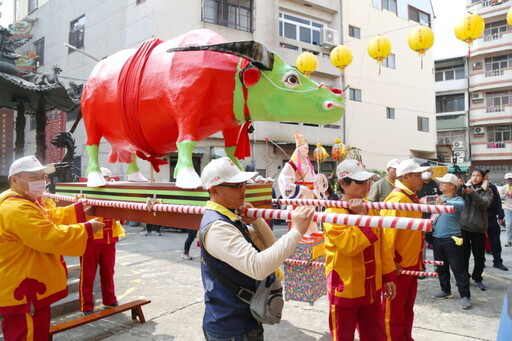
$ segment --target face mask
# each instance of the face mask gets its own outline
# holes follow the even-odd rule
[[[507,180],[507,184],[512,184],[512,180]]]
[[[35,198],[40,197],[42,196],[45,190],[47,185],[46,180],[28,181],[21,179],[27,183],[28,183],[29,189],[26,193],[28,195],[35,199]]]
[[[430,172],[423,172],[422,175],[422,179],[425,180],[430,180],[432,176],[432,173]]]

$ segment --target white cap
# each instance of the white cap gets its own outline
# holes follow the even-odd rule
[[[349,178],[355,180],[363,181],[368,179],[374,175],[374,173],[369,172],[365,170],[362,164],[356,160],[352,159],[346,159],[340,163],[337,168],[336,171],[338,179]]]
[[[443,177],[436,177],[437,181],[438,181],[441,183],[450,183],[455,185],[456,187],[458,184],[459,180],[456,175],[450,173],[446,173]]]
[[[221,158],[212,160],[203,170],[201,176],[202,186],[207,190],[214,186],[227,182],[232,183],[237,183],[246,182],[257,174],[257,172],[243,172],[234,164],[232,160],[227,157],[223,157]]]
[[[266,177],[265,180],[267,182],[272,182],[275,180],[271,177]]]
[[[504,175],[504,179],[511,179],[512,177],[512,173],[507,173]]]
[[[102,167],[100,167],[101,172],[102,176],[106,176],[110,178],[112,177],[112,173],[111,172],[108,168]]]
[[[258,181],[265,181],[265,180],[261,175],[257,175],[254,179],[254,180],[257,184]]]
[[[422,167],[413,159],[406,159],[408,160],[401,161],[396,170],[397,176],[398,177],[408,174],[413,173],[420,173],[430,168],[431,167],[427,166]]]
[[[398,159],[393,159],[389,161],[388,161],[386,169],[387,168],[394,168],[396,169],[400,163],[400,160]]]
[[[44,166],[38,161],[34,155],[23,157],[14,161],[10,167],[8,176],[9,178],[12,176],[22,172],[32,172],[39,171],[43,170],[46,174],[50,174],[55,172],[55,168],[53,164],[49,164]]]

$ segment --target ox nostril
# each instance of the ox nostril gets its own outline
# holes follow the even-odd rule
[[[343,91],[340,89],[334,88],[330,88],[331,92],[334,94],[338,96],[342,96],[343,95]]]

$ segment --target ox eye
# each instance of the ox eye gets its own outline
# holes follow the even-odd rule
[[[294,72],[289,72],[283,77],[282,81],[287,87],[291,88],[295,88],[300,85],[300,79],[298,75]]]

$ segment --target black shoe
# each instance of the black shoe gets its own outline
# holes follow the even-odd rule
[[[508,268],[501,263],[499,264],[492,265],[494,266],[492,267],[499,269],[503,271],[508,271]]]
[[[91,311],[86,311],[82,312],[83,316],[87,316],[95,312],[93,311],[95,310],[89,310]]]
[[[484,284],[480,281],[475,281],[475,285],[478,289],[482,291],[486,291],[486,288]]]
[[[110,305],[104,305],[104,307],[105,309],[112,308],[119,306],[119,304],[120,303],[116,302]]]

